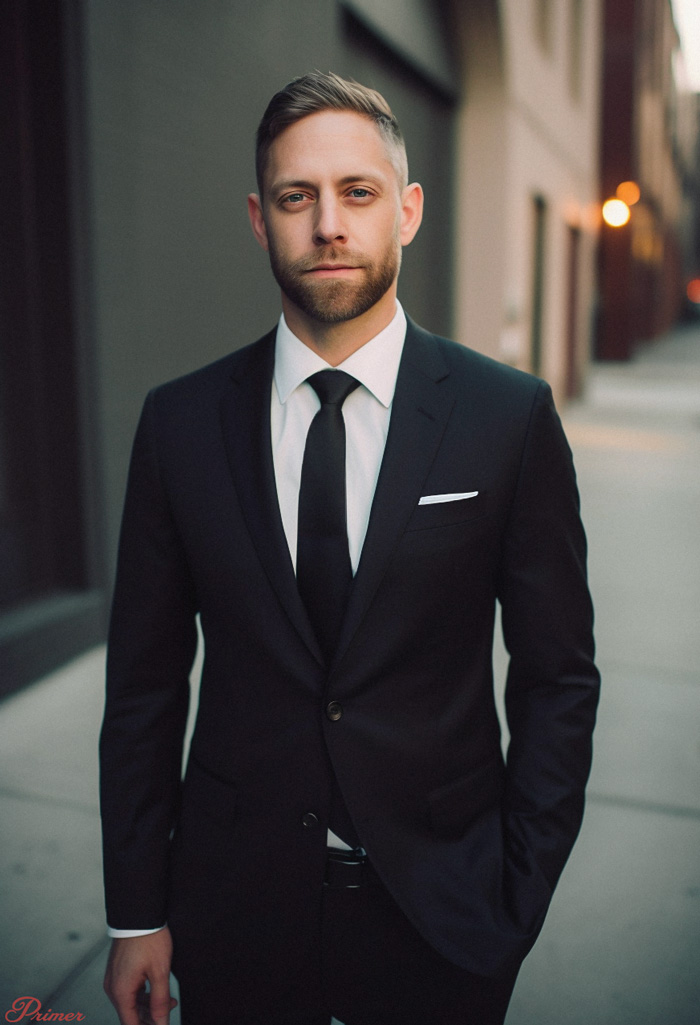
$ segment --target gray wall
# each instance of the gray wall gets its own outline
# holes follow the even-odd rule
[[[254,188],[253,141],[256,125],[272,93],[291,78],[310,69],[336,69],[382,89],[395,109],[407,137],[412,177],[423,181],[428,193],[426,224],[406,255],[400,291],[411,314],[436,331],[449,332],[451,321],[451,105],[438,92],[371,38],[332,0],[263,0],[254,4],[235,0],[86,0],[83,9],[87,199],[90,236],[82,240],[89,251],[101,451],[108,559],[113,561],[131,438],[144,396],[149,387],[199,366],[253,340],[274,324],[280,305],[265,256],[251,238],[244,198]]]

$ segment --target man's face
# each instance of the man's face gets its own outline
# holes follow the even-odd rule
[[[312,321],[331,324],[356,318],[388,297],[393,301],[401,257],[401,245],[411,240],[420,220],[408,231],[403,192],[400,187],[388,147],[378,128],[367,118],[352,112],[324,111],[307,116],[284,130],[274,141],[268,155],[262,205],[252,197],[251,218],[256,236],[269,253],[272,270],[287,302]]]

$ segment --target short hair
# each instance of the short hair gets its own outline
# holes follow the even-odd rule
[[[357,113],[373,121],[379,130],[389,150],[402,189],[408,183],[408,171],[405,144],[398,122],[385,98],[377,91],[331,72],[326,74],[316,71],[294,79],[272,97],[258,126],[256,138],[256,177],[261,198],[263,193],[263,182],[269,151],[275,138],[291,125],[311,114],[328,110],[348,111]]]

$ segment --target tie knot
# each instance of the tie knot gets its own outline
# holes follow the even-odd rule
[[[325,370],[316,373],[307,379],[309,383],[315,391],[323,405],[329,404],[341,406],[350,393],[358,387],[360,382],[350,375],[342,371],[334,370]]]

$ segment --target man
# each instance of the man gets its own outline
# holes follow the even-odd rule
[[[273,98],[258,130],[258,194],[248,197],[251,225],[280,286],[283,314],[277,329],[255,344],[149,394],[136,437],[125,508],[110,640],[107,705],[102,737],[102,792],[108,920],[115,937],[105,984],[124,1025],[168,1021],[170,964],[180,983],[183,1023],[327,1025],[332,1014],[348,1025],[492,1025],[503,1020],[519,965],[534,941],[580,824],[599,682],[592,660],[592,614],[585,576],[585,547],[571,458],[546,384],[415,327],[395,300],[401,250],[416,235],[422,215],[422,188],[408,183],[405,151],[396,121],[380,94],[332,75],[311,74],[296,80]],[[500,600],[510,662],[506,700],[511,741],[504,766],[491,680],[495,601]],[[198,713],[184,785],[179,773],[198,613],[206,651]]]

